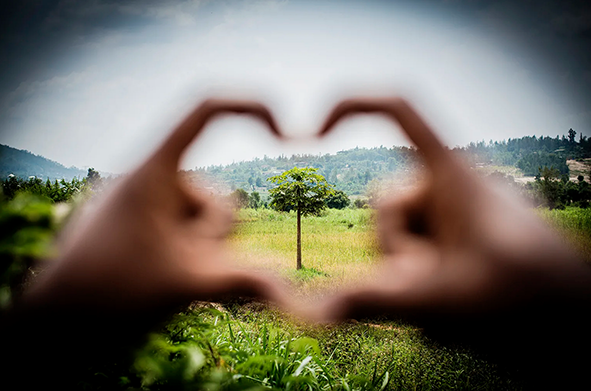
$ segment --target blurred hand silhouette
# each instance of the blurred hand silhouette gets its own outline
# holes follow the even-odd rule
[[[223,114],[246,114],[262,120],[276,137],[282,137],[268,108],[258,102],[208,99],[197,107],[171,134],[146,162],[90,205],[83,207],[82,214],[75,217],[62,233],[59,245],[59,257],[39,278],[24,299],[25,304],[42,306],[48,303],[65,306],[80,305],[98,311],[130,313],[160,309],[165,310],[196,300],[214,300],[228,294],[255,296],[281,302],[282,291],[277,282],[258,273],[242,271],[230,266],[223,247],[225,237],[231,230],[232,214],[205,194],[189,187],[180,177],[178,171],[180,158],[187,147],[213,117]]]
[[[384,253],[378,280],[361,288],[349,289],[308,309],[292,301],[281,284],[260,274],[236,269],[228,264],[223,245],[232,223],[231,214],[208,196],[193,189],[180,179],[178,168],[183,152],[212,117],[225,113],[246,114],[261,119],[277,137],[282,137],[267,107],[253,101],[206,100],[188,116],[145,163],[81,212],[61,234],[59,258],[35,281],[20,303],[10,335],[28,335],[41,321],[57,334],[44,340],[40,350],[48,360],[64,337],[71,338],[73,333],[86,333],[88,329],[65,329],[79,320],[79,312],[96,333],[95,346],[103,355],[88,351],[95,360],[107,360],[113,346],[131,347],[130,335],[141,336],[178,306],[197,300],[208,300],[245,295],[267,299],[316,321],[337,321],[355,317],[368,317],[380,314],[412,320],[443,336],[455,334],[488,345],[508,358],[528,360],[547,357],[550,351],[564,358],[564,343],[545,341],[546,357],[540,354],[539,342],[548,332],[563,332],[575,339],[586,331],[582,317],[589,307],[591,272],[552,231],[516,200],[489,188],[450,153],[416,112],[401,98],[358,98],[343,101],[333,109],[318,135],[325,136],[342,118],[359,113],[378,113],[396,121],[422,154],[428,175],[417,190],[404,196],[384,200],[378,211],[378,233]],[[552,371],[581,370],[569,360],[565,360]],[[59,360],[72,362],[65,351],[59,351]],[[47,377],[53,373],[50,365],[45,368]],[[16,345],[7,351],[22,352]]]
[[[585,337],[588,327],[586,313],[591,303],[591,269],[573,254],[559,236],[516,199],[488,187],[444,147],[429,127],[404,99],[396,98],[358,98],[343,101],[333,109],[319,133],[322,138],[345,116],[362,113],[377,113],[396,121],[422,154],[428,175],[418,188],[405,196],[385,199],[377,211],[377,231],[383,251],[383,260],[379,268],[376,281],[360,288],[350,289],[317,303],[313,308],[302,306],[300,314],[317,321],[326,322],[381,316],[404,319],[424,328],[427,334],[444,342],[465,344],[525,375],[534,387],[545,387],[551,384],[576,386],[581,383],[587,361],[577,359],[576,351],[583,351],[591,345]]]
[[[334,297],[309,313],[315,319],[324,321],[339,320],[351,317],[387,314],[415,319],[435,319],[452,315],[465,316],[490,315],[525,306],[545,295],[589,296],[590,271],[543,222],[507,194],[502,194],[489,188],[443,146],[434,133],[411,106],[402,98],[358,98],[343,101],[334,108],[327,118],[319,134],[323,138],[344,117],[361,113],[376,113],[398,122],[405,133],[421,152],[427,169],[427,177],[418,189],[401,197],[386,199],[378,209],[378,231],[383,251],[383,259],[378,282],[360,289],[350,290]]]

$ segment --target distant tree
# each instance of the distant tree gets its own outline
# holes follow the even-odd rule
[[[536,178],[536,182],[539,187],[539,191],[546,201],[549,208],[552,209],[556,208],[563,209],[564,207],[563,203],[561,202],[562,194],[564,188],[563,184],[560,180],[560,172],[558,169],[545,167],[539,169],[539,174]]]
[[[248,206],[253,209],[257,209],[262,206],[262,201],[259,193],[255,191],[254,191],[250,194],[249,198],[249,201]]]
[[[346,193],[340,190],[334,190],[333,194],[329,196],[326,200],[327,207],[334,209],[343,209],[350,205],[351,202],[349,198]]]
[[[369,170],[366,170],[364,176],[363,175],[363,180],[364,184],[367,184],[372,178],[371,174]]]
[[[361,209],[362,208],[367,208],[369,205],[367,199],[357,198],[359,199],[355,199],[353,205],[357,208]]]
[[[560,174],[569,174],[569,169],[565,157],[558,154],[541,152],[532,152],[523,157],[517,162],[516,166],[522,170],[525,175],[534,175],[538,174],[540,169],[548,168],[549,169],[553,168],[558,170]]]
[[[246,208],[249,206],[249,196],[247,192],[243,189],[239,188],[230,194],[230,198],[235,207],[239,209]]]
[[[96,190],[95,191],[100,189],[102,185],[102,179],[99,172],[97,171],[93,168],[88,168],[88,172],[87,175],[86,180],[92,190]]]
[[[263,187],[264,184],[263,183],[261,177],[257,177],[256,179],[256,183],[255,183],[257,187]]]
[[[269,181],[277,185],[277,186],[269,190],[271,201],[270,205],[274,210],[284,211],[295,210],[297,215],[297,262],[296,267],[298,270],[302,267],[301,244],[301,217],[309,215],[318,215],[326,206],[325,202],[328,197],[333,194],[333,187],[326,180],[323,176],[316,173],[317,169],[313,168],[299,168],[295,167],[279,175],[268,178]]]
[[[575,139],[576,135],[577,132],[571,128],[570,128],[568,132],[568,137],[569,143],[573,144],[575,143]]]
[[[63,202],[71,200],[73,196],[83,191],[87,186],[87,180],[80,180],[75,177],[69,182],[64,179],[52,182],[48,179],[44,181],[41,179],[33,176],[26,180],[12,175],[2,182],[2,191],[3,195],[7,200],[11,200],[19,193],[24,192],[38,196],[43,196],[48,198],[55,202]]]

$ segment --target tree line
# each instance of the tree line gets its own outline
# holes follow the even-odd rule
[[[526,136],[516,139],[510,139],[499,142],[495,141],[471,143],[465,147],[457,147],[452,149],[473,165],[509,165],[519,167],[526,176],[537,176],[539,168],[557,168],[561,174],[568,174],[569,171],[566,160],[591,158],[591,139],[581,134],[576,139],[577,132],[571,128],[566,135],[558,136],[554,138],[546,136]]]
[[[382,180],[392,173],[401,170],[408,171],[420,164],[420,154],[415,148],[394,146],[390,148],[381,146],[373,148],[357,148],[339,152],[335,154],[282,156],[275,158],[266,157],[252,161],[197,168],[188,172],[205,177],[225,187],[226,193],[242,188],[249,192],[267,193],[273,185],[266,179],[280,174],[294,167],[312,167],[337,189],[343,191],[350,196],[363,196],[372,180]],[[509,140],[471,143],[464,147],[456,147],[451,150],[460,156],[472,166],[501,165],[518,167],[527,176],[536,176],[543,167],[558,169],[561,174],[569,174],[567,160],[591,158],[591,139],[570,129],[566,135],[553,137],[527,136]]]
[[[89,168],[86,177],[81,179],[75,177],[69,181],[65,179],[57,180],[44,179],[34,176],[25,179],[11,174],[1,182],[2,196],[5,200],[12,200],[20,193],[27,193],[45,197],[55,202],[65,202],[70,200],[75,196],[85,191],[94,191],[99,189],[103,184],[103,180],[98,172],[93,168]]]

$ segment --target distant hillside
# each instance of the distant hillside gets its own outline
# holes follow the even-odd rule
[[[226,166],[211,166],[199,168],[187,173],[211,181],[213,185],[209,191],[226,194],[235,189],[240,188],[265,194],[273,185],[266,179],[295,167],[313,167],[338,189],[352,196],[363,195],[371,181],[385,179],[394,172],[410,172],[417,161],[417,149],[396,146],[389,148],[383,147],[375,148],[357,148],[326,155],[295,155],[288,157],[254,159],[253,161],[234,163]],[[538,174],[539,167],[552,167],[558,169],[561,174],[569,174],[568,160],[582,162],[591,157],[591,139],[583,135],[576,137],[577,132],[570,128],[567,136],[545,137],[527,136],[509,140],[472,143],[465,147],[457,147],[452,150],[472,167],[494,166],[514,167],[520,174],[533,177]],[[589,172],[583,172],[584,177]]]
[[[86,176],[86,171],[74,167],[68,168],[59,163],[53,161],[25,150],[21,150],[0,144],[0,178],[5,178],[10,174],[27,179],[30,175],[45,179],[65,179],[70,180],[74,177],[79,177],[81,178]]]
[[[315,155],[295,155],[287,157],[255,159],[252,161],[235,163],[224,166],[211,166],[187,172],[199,177],[203,177],[213,182],[219,192],[223,194],[237,188],[265,193],[274,185],[266,180],[270,177],[277,175],[296,166],[317,168],[319,174],[324,176],[328,182],[350,195],[359,195],[363,194],[368,183],[374,179],[381,179],[395,171],[408,169],[414,165],[416,161],[417,152],[415,148],[397,147],[387,148],[383,146],[369,149],[357,148],[339,152],[335,154]]]

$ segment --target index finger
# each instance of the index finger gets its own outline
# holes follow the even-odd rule
[[[264,105],[256,101],[242,100],[208,99],[203,102],[182,122],[177,127],[162,144],[153,157],[173,169],[177,169],[182,155],[185,150],[196,137],[200,134],[207,123],[214,117],[223,113],[246,114],[253,116],[263,121],[274,135],[279,138],[283,137],[269,109]]]
[[[391,98],[355,98],[345,100],[338,104],[329,115],[318,134],[320,138],[329,133],[340,120],[347,116],[362,113],[377,113],[382,114],[398,122],[401,127],[410,140],[416,145],[423,154],[428,165],[433,169],[439,167],[442,163],[452,161],[451,155],[447,149],[431,129],[416,111],[404,99],[397,97]]]

